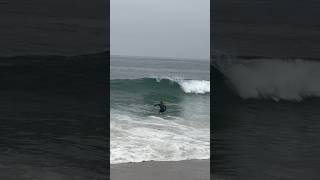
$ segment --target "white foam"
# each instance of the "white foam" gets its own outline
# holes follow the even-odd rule
[[[252,98],[268,98],[277,101],[282,99],[285,100],[292,100],[299,101],[307,97],[320,96],[320,63],[315,61],[308,61],[299,59],[287,61],[289,60],[260,59],[258,60],[250,60],[237,62],[231,61],[218,62],[219,67],[234,86],[240,96],[245,99]]]
[[[185,93],[192,93],[201,94],[210,93],[210,81],[200,80],[181,80],[177,81]]]
[[[210,131],[208,126],[201,128],[196,128],[183,123],[183,120],[179,119],[180,118],[167,120],[156,116],[140,117],[128,114],[111,109],[111,164],[130,162],[137,162],[154,160],[157,161],[174,161],[190,159],[208,159],[210,155]]]
[[[204,80],[187,80],[180,78],[175,77],[175,78],[170,77],[162,78],[158,78],[160,77],[156,78],[157,82],[159,82],[163,79],[167,79],[174,82],[178,83],[182,90],[186,93],[190,93],[201,94],[210,93],[210,81]]]

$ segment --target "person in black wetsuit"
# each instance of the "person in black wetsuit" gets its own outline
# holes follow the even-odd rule
[[[164,113],[166,111],[166,107],[163,103],[163,101],[160,101],[160,104],[156,104],[153,106],[159,106],[160,110],[159,108],[159,113]]]

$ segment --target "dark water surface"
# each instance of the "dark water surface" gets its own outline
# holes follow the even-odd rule
[[[320,113],[317,109],[320,105],[320,101],[313,101],[297,103],[283,102],[277,102],[245,101],[238,104],[237,106],[233,105],[231,109],[226,110],[223,115],[215,118],[213,135],[214,141],[214,164],[215,174],[225,176],[232,176],[226,179],[303,179],[307,176],[310,179],[317,179],[319,175],[318,167],[320,166],[320,146],[319,142],[320,138],[320,121]]]
[[[244,100],[236,96],[223,81],[225,77],[213,68],[212,71],[215,75],[214,82],[218,84],[215,92],[212,98],[213,106],[211,110],[213,114],[211,137],[212,157],[212,176],[216,179],[252,180],[256,179],[263,180],[286,179],[291,180],[312,179],[318,179],[320,175],[319,169],[320,165],[320,110],[319,112],[320,102],[319,98],[309,98],[298,101],[287,101],[281,100],[277,102],[269,99],[250,99]],[[223,95],[225,97],[218,96],[218,94]]]
[[[1,85],[0,94],[0,179],[108,179],[108,137],[107,104],[105,59],[106,55],[95,55],[93,56],[63,57],[24,57],[2,58],[0,69],[0,79]]]

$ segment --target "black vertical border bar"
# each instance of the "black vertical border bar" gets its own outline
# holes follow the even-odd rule
[[[107,171],[108,177],[110,180],[110,0],[105,0],[107,1],[106,14],[106,25],[107,35],[106,33],[107,38],[106,43],[107,51],[106,56],[107,54],[106,61],[107,59],[106,68],[106,87],[107,95],[106,100],[107,104],[107,108],[106,113],[107,113],[106,117],[109,119],[105,119],[108,121],[107,126],[108,126],[107,128],[109,131],[107,134],[107,146],[108,150],[107,155]]]
[[[213,99],[214,95],[214,80],[215,82],[212,64],[213,48],[213,12],[214,0],[210,0],[210,40],[210,92],[211,90],[210,95],[210,179],[212,179],[211,177],[211,173],[212,175],[214,170],[213,166],[214,148],[213,149],[214,144],[213,137],[213,122],[214,116],[213,118],[214,113],[213,112],[213,108],[214,104],[215,104]]]

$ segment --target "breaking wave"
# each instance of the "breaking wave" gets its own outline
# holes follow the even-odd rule
[[[202,80],[191,80],[168,78],[142,78],[140,79],[117,79],[111,80],[112,88],[114,88],[118,90],[122,90],[120,89],[126,90],[130,89],[132,91],[142,92],[147,91],[157,91],[157,92],[161,91],[171,93],[176,93],[199,94],[205,94],[210,93],[210,81]]]
[[[223,74],[225,80],[230,88],[239,96],[244,99],[271,99],[277,101],[281,100],[296,101],[300,101],[307,98],[318,97],[320,96],[320,63],[314,60],[294,59],[290,60],[261,58],[262,59],[224,59],[219,60],[215,59],[213,62],[213,68]]]

